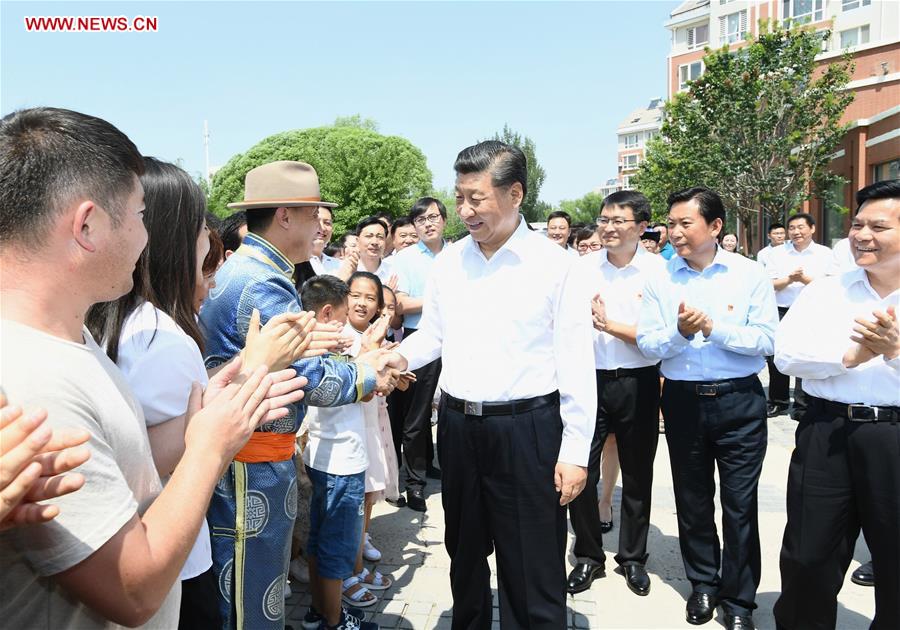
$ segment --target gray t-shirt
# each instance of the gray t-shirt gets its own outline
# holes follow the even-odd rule
[[[9,320],[0,320],[0,382],[10,402],[31,409],[40,406],[48,411],[47,425],[54,428],[67,426],[86,429],[90,434],[91,458],[77,470],[87,479],[80,491],[50,501],[60,507],[60,514],[50,523],[12,529],[0,533],[0,617],[6,627],[60,629],[117,628],[66,593],[51,576],[69,569],[87,558],[114,536],[136,513],[143,513],[162,489],[152,458],[142,413],[118,369],[99,348],[85,328],[83,344],[74,343]],[[158,612],[145,627],[174,629],[178,625],[180,585],[177,581]]]

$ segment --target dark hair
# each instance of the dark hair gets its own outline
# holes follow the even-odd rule
[[[253,209],[245,211],[245,219],[248,231],[256,234],[260,234],[270,227],[274,219],[277,208],[262,208],[258,209]]]
[[[343,252],[343,246],[333,243],[329,243],[324,247],[323,252],[324,254],[329,256],[334,257],[339,253]]]
[[[791,223],[797,220],[804,220],[807,224],[808,227],[812,227],[816,224],[814,219],[811,214],[802,212],[791,215],[787,218],[787,226],[789,227]]]
[[[210,245],[209,251],[203,262],[202,269],[202,275],[207,276],[215,273],[223,259],[225,250],[221,239],[217,231],[210,227],[209,237]],[[209,227],[209,222],[207,218],[207,224]]]
[[[654,229],[659,228],[665,228],[668,232],[668,225],[664,222],[656,222],[658,223],[653,223],[650,227]]]
[[[202,352],[204,345],[202,336],[193,307],[197,273],[196,249],[197,241],[205,222],[206,203],[202,190],[185,171],[174,165],[147,156],[144,160],[145,171],[141,178],[145,196],[144,222],[148,233],[148,242],[135,267],[133,288],[129,293],[114,301],[96,304],[88,311],[87,324],[95,338],[106,343],[107,355],[115,362],[118,357],[119,340],[125,320],[143,302],[148,302],[171,317],[180,328],[197,343]]]
[[[371,216],[363,219],[358,223],[355,232],[356,235],[360,234],[364,228],[374,225],[378,225],[384,228],[384,224],[381,219],[376,216]],[[388,231],[385,227],[385,236],[387,236]]]
[[[593,237],[596,233],[596,228],[587,227],[583,227],[576,232],[574,240],[576,244],[582,241],[587,240]]]
[[[36,248],[42,245],[53,222],[66,205],[82,198],[91,199],[107,212],[115,226],[119,226],[125,198],[135,190],[135,178],[142,174],[144,167],[141,155],[128,137],[111,124],[101,119],[65,109],[41,107],[13,112],[0,120],[0,244],[18,243],[28,248]]]
[[[558,218],[562,218],[566,220],[568,226],[571,227],[572,222],[571,217],[567,212],[561,210],[557,210],[550,213],[547,217],[547,223],[553,219]]]
[[[220,232],[223,246],[225,250],[236,251],[241,244],[242,239],[240,233],[240,228],[247,225],[247,217],[245,211],[239,210],[230,215],[223,220]]]
[[[442,218],[447,219],[447,213],[445,205],[437,198],[425,196],[418,199],[411,208],[408,214],[409,221],[412,223],[421,215],[425,214],[432,204],[437,206]]]
[[[657,231],[650,229],[644,231],[641,235],[641,240],[652,240],[658,244],[661,238],[661,234]]]
[[[398,229],[402,227],[412,226],[412,221],[409,217],[401,216],[393,221],[390,231],[390,235],[393,237]]]
[[[886,199],[900,199],[900,180],[889,180],[872,183],[856,192],[857,211],[865,202]]]
[[[348,284],[335,276],[326,274],[312,277],[304,283],[300,291],[300,299],[303,309],[314,311],[318,315],[319,311],[326,305],[339,306],[346,301],[349,290]]]
[[[342,235],[338,241],[338,245],[342,248],[346,248],[346,239],[351,236],[358,237],[357,231],[349,231]]]
[[[726,218],[725,210],[721,199],[717,193],[713,190],[701,187],[694,187],[672,193],[668,198],[668,210],[671,211],[672,206],[678,203],[688,202],[692,200],[696,200],[698,205],[700,214],[708,225],[716,219],[721,219],[724,225]]]
[[[383,293],[383,285],[379,277],[371,272],[363,271],[357,271],[352,274],[347,282],[348,287],[352,287],[354,281],[359,279],[368,280],[375,284],[378,301],[376,313],[370,321],[370,323],[375,321],[380,315],[385,305]]]
[[[492,184],[496,188],[508,188],[517,182],[521,184],[524,198],[527,194],[527,159],[523,151],[515,145],[508,144],[495,140],[488,140],[466,148],[459,153],[454,164],[454,169],[457,174],[469,174],[490,171]]]
[[[768,228],[768,233],[770,233],[775,230],[778,229],[785,229],[784,225],[778,222],[776,222],[771,224]]]
[[[222,223],[222,219],[221,219],[211,211],[207,210],[205,213],[206,226],[211,230],[209,231],[218,233],[221,232]]]
[[[317,277],[317,274],[309,260],[294,264],[294,285],[298,293],[306,282],[311,279]]]
[[[649,201],[643,194],[637,191],[629,190],[624,190],[611,193],[602,201],[601,210],[609,206],[627,207],[631,209],[634,219],[637,223],[644,222],[649,222],[651,219],[651,209]]]

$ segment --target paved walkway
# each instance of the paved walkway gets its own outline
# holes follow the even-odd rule
[[[449,560],[443,545],[443,518],[439,482],[431,482],[427,513],[423,515],[406,508],[396,509],[384,502],[376,505],[370,532],[383,557],[377,568],[395,579],[395,584],[370,611],[369,620],[376,621],[383,628],[409,628],[417,630],[449,629],[452,600],[449,593]],[[650,596],[638,597],[628,590],[622,577],[609,569],[606,578],[595,581],[591,590],[569,598],[569,628],[645,628],[649,629],[694,628],[684,621],[684,605],[691,588],[684,576],[677,535],[677,525],[666,441],[661,438],[655,464],[655,476],[647,568],[653,582]],[[796,424],[785,415],[769,421],[769,444],[759,489],[759,517],[763,558],[762,575],[754,618],[758,628],[765,630],[775,628],[772,608],[780,589],[778,558],[785,521],[785,484]],[[839,597],[837,628],[844,630],[866,630],[874,613],[874,590],[850,583],[849,574]],[[307,586],[293,581],[291,585],[293,593],[287,604],[288,622],[297,630],[310,600]],[[608,569],[612,568],[618,533],[617,526],[605,539]],[[861,540],[857,547],[851,571],[870,558]],[[614,523],[619,524],[619,489],[615,494]],[[707,628],[720,627],[724,621],[720,611]],[[496,591],[494,617],[498,619]],[[569,552],[569,567],[574,559]]]

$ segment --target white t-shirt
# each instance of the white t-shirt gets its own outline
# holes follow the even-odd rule
[[[195,341],[182,330],[171,317],[146,301],[133,311],[125,321],[120,336],[117,364],[142,407],[146,426],[151,427],[183,415],[187,408],[192,383],[197,382],[205,388],[209,380],[200,350]],[[179,576],[183,580],[194,578],[212,567],[210,534],[207,523],[204,518],[196,541]]]
[[[39,407],[48,410],[46,425],[52,428],[73,427],[87,430],[91,435],[89,446],[91,458],[77,470],[87,479],[84,486],[75,493],[47,501],[60,507],[60,514],[50,523],[17,528],[0,533],[0,594],[0,617],[5,627],[59,629],[118,628],[64,591],[52,576],[79,564],[107,543],[136,513],[143,514],[163,488],[153,462],[141,409],[120,372],[84,329],[84,344],[71,342],[9,320],[0,321],[0,362],[3,388],[11,402],[29,409]],[[177,581],[156,614],[144,627],[175,628],[178,624],[181,589]]]
[[[303,460],[306,465],[318,471],[336,475],[349,475],[363,472],[368,468],[369,462],[367,452],[363,407],[364,403],[359,402],[336,407],[317,407],[309,406],[304,422],[308,431],[308,440],[302,455]],[[346,327],[343,334],[347,334]]]

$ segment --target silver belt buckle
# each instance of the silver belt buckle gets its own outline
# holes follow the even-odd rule
[[[850,421],[859,422],[877,422],[877,408],[875,407],[861,404],[847,404],[848,415],[847,416]]]
[[[483,411],[481,402],[464,401],[464,411],[466,415],[482,416]]]

